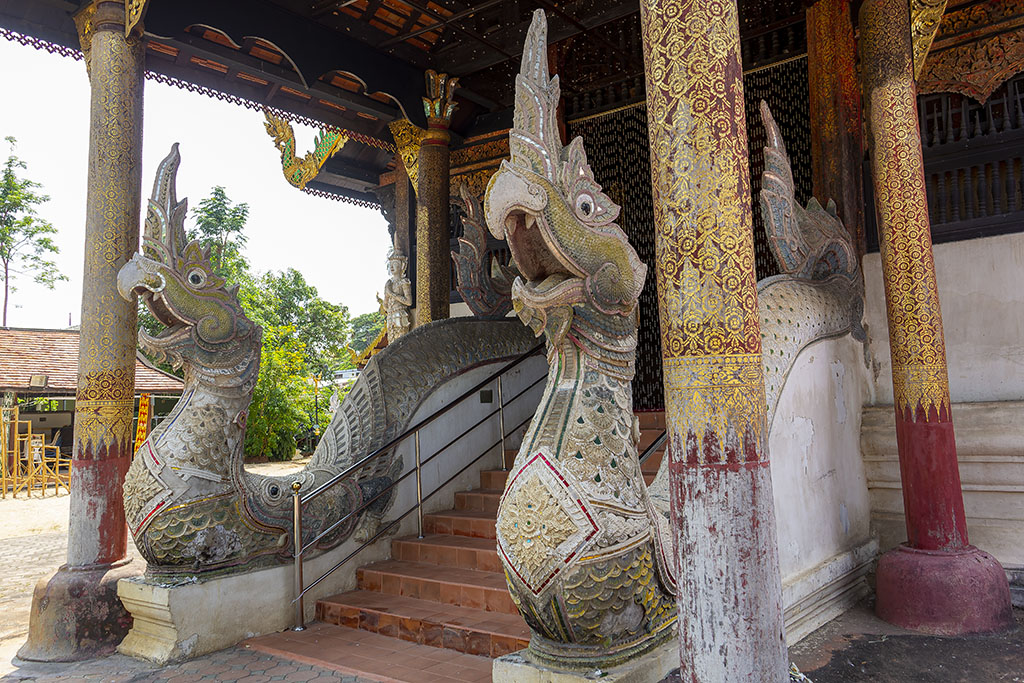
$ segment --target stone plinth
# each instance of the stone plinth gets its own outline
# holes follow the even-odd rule
[[[677,641],[674,637],[644,655],[619,666],[605,669],[572,671],[555,669],[533,660],[528,650],[523,650],[495,659],[492,670],[492,683],[576,683],[586,681],[600,681],[604,683],[655,683],[662,680],[673,670],[679,668],[679,654]]]

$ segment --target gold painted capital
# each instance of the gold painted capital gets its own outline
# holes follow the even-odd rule
[[[448,128],[451,118],[458,104],[454,100],[454,92],[458,85],[458,78],[431,70],[427,70],[425,76],[428,96],[423,98],[424,110],[430,128]]]
[[[913,46],[914,72],[915,80],[919,77],[947,6],[948,0],[911,0],[911,31]]]
[[[393,120],[389,125],[389,129],[393,136],[398,154],[401,159],[414,190],[418,190],[418,177],[419,153],[421,142],[427,132],[405,119]]]

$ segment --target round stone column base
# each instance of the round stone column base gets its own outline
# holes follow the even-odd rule
[[[972,546],[952,552],[919,550],[902,545],[884,554],[879,560],[876,578],[876,615],[885,621],[904,628],[937,635],[960,635],[1002,631],[1014,626],[1008,581],[1004,569],[994,557]]]
[[[16,656],[22,660],[54,662],[83,660],[112,654],[132,626],[132,618],[117,596],[117,583],[120,579],[142,574],[143,566],[126,560],[117,564],[82,567],[62,566],[53,574],[40,580],[34,589],[30,617],[28,639]]]

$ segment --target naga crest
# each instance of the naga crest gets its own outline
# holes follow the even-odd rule
[[[485,197],[484,217],[493,236],[506,240],[522,276],[516,280],[512,291],[515,310],[539,337],[543,332],[554,345],[561,341],[569,329],[575,304],[589,304],[603,314],[633,316],[647,271],[616,222],[620,209],[602,190],[591,172],[580,136],[563,148],[556,115],[560,93],[558,77],[549,78],[544,10],[536,10],[526,39],[520,71],[516,79],[514,123],[510,133],[510,155],[489,183]]]
[[[210,260],[209,250],[203,248],[198,240],[188,241],[184,227],[188,201],[176,199],[176,174],[180,159],[176,142],[158,168],[145,222],[142,253],[136,254],[118,273],[118,290],[129,301],[133,293],[139,295],[152,313],[167,329],[154,337],[140,329],[140,342],[143,348],[163,361],[181,367],[185,355],[225,359],[259,346],[260,329],[244,315],[237,298],[238,286],[226,287],[225,280],[216,274]]]

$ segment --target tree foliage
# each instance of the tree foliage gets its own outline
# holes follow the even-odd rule
[[[363,351],[369,344],[373,342],[384,327],[386,323],[385,315],[378,311],[358,315],[351,320],[351,338],[350,347],[357,353]]]
[[[263,329],[260,372],[249,411],[244,449],[247,457],[266,456],[272,459],[291,459],[300,437],[308,444],[310,434],[321,434],[329,421],[330,382],[335,371],[352,366],[346,348],[349,335],[349,316],[347,307],[325,301],[298,270],[290,268],[281,272],[253,273],[243,251],[246,242],[245,227],[249,209],[246,203],[233,204],[222,187],[217,186],[200,204],[195,214],[195,227],[189,231],[189,239],[198,240],[210,251],[213,267],[229,284],[239,286],[239,302],[246,315]],[[163,327],[144,306],[140,308],[139,325],[153,335]]]
[[[10,293],[16,291],[11,281],[21,275],[32,275],[34,281],[52,289],[57,281],[68,279],[59,270],[49,255],[59,253],[59,249],[51,236],[58,232],[49,222],[38,217],[36,207],[49,201],[49,197],[38,192],[42,185],[25,178],[20,178],[18,172],[27,169],[25,162],[18,158],[14,152],[16,141],[14,137],[6,137],[10,152],[0,173],[0,275],[3,279],[4,293],[2,317],[2,325],[6,327]]]
[[[211,191],[211,195],[200,202],[194,214],[195,228],[190,235],[191,239],[199,239],[204,246],[210,250],[212,264],[217,274],[230,280],[235,280],[243,274],[248,274],[249,264],[241,251],[247,240],[244,230],[249,211],[248,203],[233,204],[222,186],[215,186]]]

